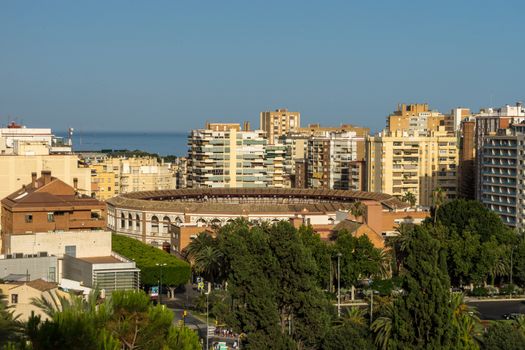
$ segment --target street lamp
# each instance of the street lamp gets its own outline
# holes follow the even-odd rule
[[[209,312],[209,305],[208,300],[209,292],[207,292],[206,294],[205,292],[206,298],[206,337],[206,350],[209,350],[209,316],[208,318]]]
[[[342,255],[340,252],[338,253],[337,254],[337,260],[338,278],[337,276],[338,282],[338,302],[337,307],[338,317],[341,317],[341,302],[340,283],[340,279],[341,281],[340,274],[340,259]]]
[[[161,263],[163,264],[155,263],[157,264],[155,265],[160,267],[160,272],[159,289],[159,304],[162,304],[162,267],[168,265],[165,263]]]

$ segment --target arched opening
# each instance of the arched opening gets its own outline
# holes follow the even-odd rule
[[[153,216],[151,219],[151,232],[154,236],[155,235],[159,233],[159,220],[157,216]]]
[[[125,229],[126,225],[125,214],[122,211],[121,215],[120,226],[122,229]]]
[[[177,217],[175,221],[177,224],[181,224],[183,222],[181,218],[179,217]]]
[[[168,216],[164,216],[163,221],[163,233],[168,233],[169,231],[169,227],[171,223],[171,221],[169,217]]]
[[[165,242],[162,243],[162,249],[168,253],[170,253],[170,243],[165,241]]]
[[[140,230],[140,217],[137,213],[136,218],[136,223],[135,223],[137,231],[138,230]]]
[[[211,221],[211,226],[214,228],[219,228],[221,225],[221,220],[217,218],[216,218]]]
[[[329,219],[328,217],[329,224],[332,225],[334,224],[335,220],[334,218],[330,217]]]
[[[207,224],[206,220],[202,218],[200,218],[195,222],[199,225],[202,225],[203,226]]]
[[[131,231],[133,228],[133,220],[132,215],[130,212],[128,215],[128,227]]]

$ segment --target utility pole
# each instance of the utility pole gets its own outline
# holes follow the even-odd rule
[[[340,259],[342,255],[341,253],[337,253],[338,264],[337,269],[338,267],[338,275],[337,280],[338,278],[338,303],[337,307],[338,317],[341,317],[341,302],[340,283],[340,263]]]
[[[513,254],[514,246],[512,246],[511,249],[510,266],[510,282],[509,295],[509,299],[512,299],[512,293],[514,289],[513,282]]]

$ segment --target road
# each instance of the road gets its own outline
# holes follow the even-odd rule
[[[522,300],[493,300],[489,301],[478,301],[466,302],[470,306],[476,307],[480,315],[480,319],[489,320],[499,320],[503,319],[504,314],[516,313],[520,313],[525,314],[525,302]]]

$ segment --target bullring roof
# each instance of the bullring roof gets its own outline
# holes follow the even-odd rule
[[[348,209],[355,201],[372,200],[381,203],[384,208],[393,210],[407,208],[409,205],[388,194],[372,192],[310,189],[245,188],[200,188],[196,189],[186,189],[134,192],[125,194],[109,199],[107,203],[114,206],[140,210],[211,213],[221,213],[238,214],[254,212],[260,213],[303,212],[306,208],[307,212],[328,212],[343,209]]]

